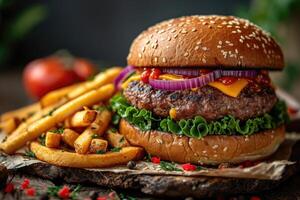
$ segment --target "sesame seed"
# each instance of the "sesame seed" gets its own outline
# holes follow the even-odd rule
[[[184,52],[184,57],[186,57],[190,54],[187,52],[185,54]]]
[[[203,52],[204,51],[207,51],[209,49],[206,47],[202,47]]]
[[[222,48],[222,46],[221,45],[217,45],[217,48]]]
[[[175,33],[174,38],[177,38],[178,36],[178,34],[176,34]]]
[[[206,63],[206,59],[204,58],[202,58],[202,62],[205,63]]]
[[[216,149],[220,146],[219,145],[215,145],[211,148]]]
[[[199,41],[195,44],[199,45],[202,44],[202,43],[203,42]]]
[[[228,147],[224,147],[223,151],[226,152],[228,149]]]
[[[145,50],[145,45],[142,49],[142,52],[146,51]]]
[[[186,34],[187,32],[188,31],[184,29],[180,31],[182,32],[180,33]]]
[[[241,39],[238,40],[242,43],[243,43],[243,40]]]
[[[138,53],[138,57],[141,58],[142,56],[142,54],[140,53]]]
[[[217,42],[221,45],[222,45],[222,41]]]
[[[154,62],[157,62],[158,60],[158,58],[156,56],[154,59]]]
[[[193,29],[190,31],[195,32],[198,30],[196,28],[191,28]]]
[[[172,29],[171,32],[172,33],[176,32],[176,29]]]
[[[235,49],[235,53],[238,54],[238,49]]]
[[[208,152],[205,150],[201,152],[204,154],[206,154]]]
[[[171,39],[170,35],[167,39],[169,42]]]
[[[147,40],[146,44],[149,44],[150,42],[150,40]]]
[[[166,63],[166,58],[164,56],[162,59],[163,63]]]
[[[198,44],[197,46],[195,46],[194,50],[198,50],[199,48]]]

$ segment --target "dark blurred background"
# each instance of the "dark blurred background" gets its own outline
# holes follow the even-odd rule
[[[25,1],[17,0],[0,0],[0,112],[28,103],[25,93],[22,87],[22,70],[27,63],[34,59],[47,56],[60,49],[66,49],[74,55],[91,59],[101,66],[126,65],[126,58],[132,40],[144,29],[163,20],[180,16],[197,14],[202,15],[210,14],[229,15],[236,15],[247,18],[271,32],[276,39],[282,44],[288,66],[282,75],[274,75],[279,85],[294,95],[300,100],[300,94],[297,89],[300,85],[299,75],[300,71],[299,63],[300,59],[300,44],[299,37],[300,33],[299,14],[300,0],[231,0],[223,1],[211,0],[207,1],[193,0],[111,0],[107,1],[91,0],[87,1],[81,0],[29,0]]]
[[[185,15],[200,14],[212,14],[214,13],[227,15],[232,14],[240,7],[247,7],[249,4],[249,0],[236,0],[222,1],[212,0],[208,1],[190,0],[185,1],[181,0],[111,0],[107,1],[91,0],[87,1],[81,0],[63,0],[65,1],[54,0],[44,1],[32,0],[26,1],[19,1],[15,3],[16,8],[13,11],[24,9],[33,4],[39,4],[44,6],[45,10],[35,16],[45,18],[16,46],[13,59],[8,63],[18,66],[22,66],[27,62],[35,58],[45,56],[52,53],[58,49],[68,49],[74,54],[113,64],[125,65],[129,47],[133,39],[143,30],[149,26],[166,19]]]

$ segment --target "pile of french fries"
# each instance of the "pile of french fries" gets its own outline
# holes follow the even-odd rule
[[[0,144],[0,148],[7,154],[12,154],[24,147],[28,146],[38,159],[53,164],[60,166],[87,168],[108,167],[120,164],[124,164],[131,160],[136,160],[141,158],[143,154],[143,149],[130,146],[123,135],[119,134],[117,130],[111,127],[111,119],[113,114],[106,106],[107,102],[114,94],[115,90],[113,82],[122,69],[118,67],[113,67],[104,72],[97,75],[93,80],[77,84],[53,91],[46,95],[37,103],[12,111],[2,114],[0,120],[0,127],[7,136],[5,140]]]

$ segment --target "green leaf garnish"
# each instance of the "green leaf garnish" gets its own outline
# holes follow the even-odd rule
[[[96,154],[104,154],[106,152],[103,150],[98,150],[97,149]]]
[[[35,153],[29,150],[28,149],[25,153],[25,157],[26,156],[33,158],[36,158],[36,155],[34,154]]]
[[[121,152],[119,151],[123,148],[119,147],[114,147],[116,148],[113,148],[112,147],[111,152]]]
[[[177,168],[175,164],[173,163],[168,162],[164,161],[160,161],[160,165],[161,169],[162,169],[166,171],[182,171],[181,169]]]
[[[62,134],[63,133],[65,128],[61,127],[61,128],[56,129],[49,131],[53,133]]]

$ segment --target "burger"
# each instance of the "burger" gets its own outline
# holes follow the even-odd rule
[[[143,147],[152,156],[156,156],[162,159],[179,163],[186,163],[216,165],[223,163],[238,163],[265,159],[276,151],[285,138],[285,124],[288,119],[285,104],[276,97],[275,89],[268,75],[269,71],[284,69],[284,60],[282,51],[279,45],[268,33],[247,20],[231,16],[188,16],[161,22],[142,32],[133,42],[127,59],[128,65],[114,82],[120,89],[120,93],[111,100],[112,108],[120,119],[119,130],[132,145]]]

